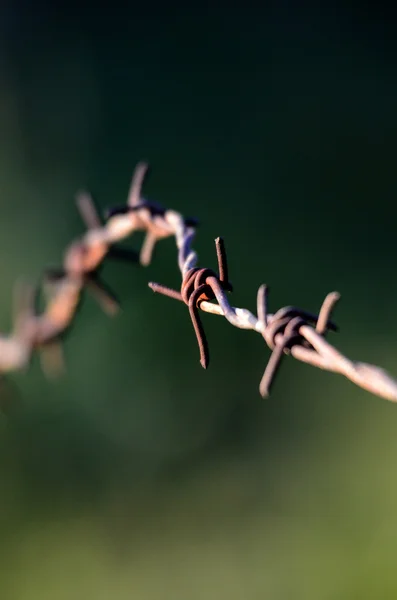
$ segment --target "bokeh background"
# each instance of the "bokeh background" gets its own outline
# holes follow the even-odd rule
[[[271,287],[271,309],[292,303],[315,312],[327,292],[336,289],[343,295],[335,315],[341,332],[332,339],[348,356],[381,365],[397,375],[396,179],[397,99],[395,15],[384,3],[273,3],[255,9],[245,5],[98,5],[4,0],[0,10],[0,196],[1,329],[10,329],[12,286],[21,275],[35,282],[45,266],[59,264],[65,245],[84,230],[73,201],[76,190],[90,188],[101,208],[124,202],[135,163],[144,158],[153,165],[144,195],[201,221],[195,245],[202,265],[215,266],[214,237],[223,235],[228,247],[234,305],[255,309],[256,288],[265,281]],[[257,389],[269,352],[260,337],[207,314],[204,318],[213,360],[207,373],[200,368],[196,343],[187,311],[180,304],[154,294],[146,287],[149,279],[178,286],[175,248],[172,239],[160,242],[152,265],[144,270],[128,264],[108,263],[103,274],[122,300],[123,312],[112,321],[88,296],[65,343],[68,373],[61,381],[46,382],[36,358],[28,372],[8,376],[1,392],[14,399],[0,420],[0,593],[2,600],[136,599],[273,599],[395,599],[397,595],[397,407],[354,386],[344,379],[286,359],[270,400],[261,400]],[[142,238],[135,235],[127,244],[138,249]]]

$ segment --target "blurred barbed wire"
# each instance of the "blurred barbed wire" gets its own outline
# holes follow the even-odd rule
[[[298,360],[319,368],[343,375],[362,388],[391,401],[397,401],[397,382],[383,369],[370,364],[350,360],[324,339],[329,330],[336,331],[337,327],[331,320],[331,314],[340,296],[338,292],[332,292],[326,296],[317,315],[292,306],[282,307],[273,314],[268,312],[268,287],[262,284],[257,291],[257,316],[247,309],[231,306],[227,294],[233,290],[229,277],[225,245],[221,237],[215,240],[219,274],[211,269],[197,267],[198,257],[192,246],[198,222],[143,198],[141,191],[148,164],[139,162],[134,172],[126,204],[108,209],[103,222],[88,192],[80,192],[76,198],[78,208],[87,229],[83,236],[73,241],[65,251],[62,268],[45,270],[43,279],[37,287],[20,281],[15,285],[13,307],[13,329],[10,335],[0,337],[0,373],[27,368],[33,351],[39,351],[43,369],[49,377],[59,374],[65,367],[61,343],[63,336],[71,326],[84,290],[91,291],[107,314],[114,315],[120,307],[117,299],[100,278],[100,268],[106,257],[138,262],[145,267],[150,264],[155,246],[160,240],[174,235],[178,252],[178,265],[182,278],[180,292],[154,282],[148,283],[152,290],[183,302],[187,305],[199,347],[201,365],[206,369],[209,363],[209,347],[200,316],[201,311],[225,317],[233,326],[259,332],[272,352],[259,386],[262,397],[268,396],[284,355],[289,354]],[[137,231],[145,231],[145,238],[139,254],[117,244]],[[36,309],[36,298],[41,290],[45,294],[45,309],[40,315]]]

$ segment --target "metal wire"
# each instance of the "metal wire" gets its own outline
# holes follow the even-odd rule
[[[268,312],[268,289],[266,285],[260,285],[257,295],[257,315],[243,308],[236,308],[229,303],[228,294],[232,289],[229,279],[225,247],[222,239],[217,237],[216,246],[218,262],[218,274],[207,268],[199,268],[197,254],[192,247],[197,225],[196,220],[185,218],[176,211],[166,209],[141,197],[141,189],[148,167],[147,163],[138,163],[134,173],[126,205],[110,209],[104,222],[100,219],[90,195],[82,191],[77,197],[77,206],[88,229],[79,239],[73,241],[66,250],[61,269],[47,270],[45,277],[47,300],[44,311],[39,315],[35,308],[36,289],[19,281],[14,290],[13,328],[10,335],[0,335],[0,373],[23,369],[28,365],[33,351],[41,351],[43,367],[48,376],[61,369],[63,360],[59,342],[72,323],[80,302],[83,290],[87,288],[94,293],[104,310],[109,314],[117,313],[118,303],[98,275],[105,257],[125,258],[138,261],[144,266],[150,264],[157,241],[171,236],[175,238],[178,254],[178,265],[182,279],[180,292],[155,283],[148,284],[153,290],[183,302],[188,306],[199,346],[201,364],[206,369],[209,361],[209,349],[200,316],[200,311],[223,316],[235,327],[259,332],[272,352],[260,384],[260,394],[265,397],[269,394],[283,357],[288,354],[296,359],[318,368],[341,374],[360,387],[388,400],[397,401],[397,381],[382,369],[373,365],[349,360],[325,339],[327,332],[337,328],[330,318],[333,309],[340,296],[337,292],[328,293],[317,316],[294,307],[284,307],[272,314]],[[138,258],[135,252],[117,247],[117,243],[131,235],[136,231],[146,231],[146,236]]]

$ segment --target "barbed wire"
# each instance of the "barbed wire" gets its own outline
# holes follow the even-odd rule
[[[36,309],[36,299],[40,288],[20,282],[15,285],[13,303],[13,329],[8,336],[0,336],[0,374],[28,368],[33,351],[39,351],[44,372],[51,378],[64,369],[61,341],[63,336],[70,327],[79,305],[84,289],[91,291],[107,314],[114,315],[119,307],[117,300],[100,278],[100,268],[106,257],[139,261],[144,267],[150,264],[158,240],[174,236],[178,252],[178,265],[182,279],[180,291],[174,290],[158,283],[148,283],[152,290],[185,303],[188,307],[199,348],[201,365],[206,369],[209,363],[209,348],[199,311],[225,317],[233,326],[258,332],[272,352],[259,386],[262,397],[268,396],[283,357],[289,354],[300,361],[321,369],[341,374],[360,387],[388,400],[397,401],[397,381],[382,369],[370,364],[350,360],[326,340],[327,332],[338,330],[330,316],[340,296],[336,291],[327,295],[317,315],[292,306],[282,307],[273,314],[268,312],[268,287],[262,284],[257,291],[257,316],[247,309],[231,306],[227,295],[233,290],[229,277],[225,243],[220,237],[215,240],[218,268],[218,274],[211,269],[197,267],[198,257],[192,246],[198,224],[196,220],[183,217],[180,213],[144,199],[140,194],[148,167],[147,163],[139,163],[134,172],[126,204],[108,210],[103,223],[88,192],[80,192],[76,198],[78,208],[87,230],[79,239],[72,241],[64,253],[62,269],[46,269],[44,277],[45,308],[40,315]],[[117,245],[137,231],[145,231],[145,237],[139,254]]]

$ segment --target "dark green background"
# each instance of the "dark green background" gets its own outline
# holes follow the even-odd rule
[[[395,17],[381,5],[265,3],[261,11],[224,5],[117,7],[5,3],[0,10],[0,186],[1,328],[10,328],[12,286],[20,275],[36,281],[45,266],[59,264],[65,244],[84,231],[72,199],[78,188],[89,188],[102,208],[124,202],[135,162],[146,158],[153,168],[144,190],[147,196],[202,221],[195,244],[201,264],[215,267],[214,238],[222,234],[228,248],[234,304],[254,310],[258,285],[269,283],[271,310],[290,303],[315,312],[328,291],[339,290],[343,297],[335,315],[341,331],[333,340],[348,356],[383,366],[397,375],[396,179],[395,172],[397,113]],[[270,400],[261,400],[257,389],[269,352],[259,336],[233,328],[221,318],[203,316],[213,358],[207,373],[200,368],[196,343],[186,308],[147,289],[148,280],[179,286],[174,241],[160,242],[152,265],[146,269],[111,262],[105,266],[105,277],[122,299],[123,312],[112,321],[88,297],[66,342],[68,376],[59,382],[45,381],[36,358],[28,372],[8,376],[4,393],[14,397],[8,416],[0,419],[0,595],[2,600],[95,598],[140,599],[395,599],[397,595],[397,407],[367,393],[338,377],[286,359]],[[128,244],[138,249],[142,237],[137,235]]]

